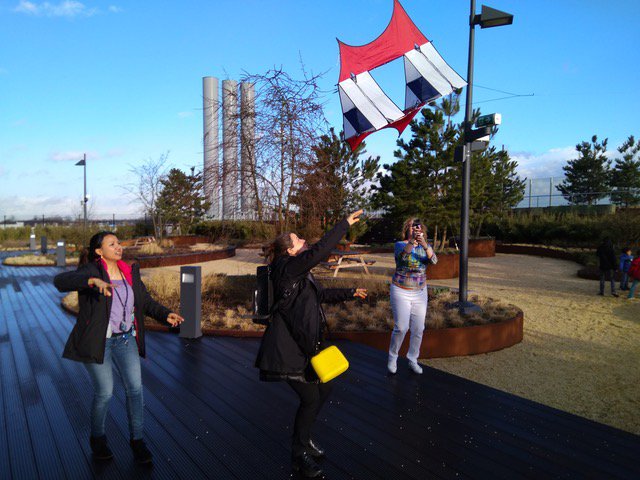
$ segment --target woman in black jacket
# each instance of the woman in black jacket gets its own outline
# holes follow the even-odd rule
[[[103,231],[91,237],[87,261],[82,262],[76,271],[64,272],[54,277],[54,284],[60,292],[78,291],[79,312],[76,324],[72,330],[65,347],[63,357],[84,363],[95,387],[91,413],[91,432],[90,443],[94,458],[98,460],[107,460],[113,457],[105,436],[105,422],[113,387],[112,363],[117,368],[125,386],[131,445],[135,460],[139,463],[151,463],[152,456],[143,439],[143,405],[140,356],[145,357],[144,317],[148,315],[163,323],[176,326],[183,322],[182,317],[156,302],[150,295],[141,280],[138,263],[130,266],[122,260],[122,247],[114,233]]]
[[[343,219],[316,244],[308,248],[304,240],[293,233],[287,232],[277,237],[271,245],[267,257],[271,264],[271,272],[274,289],[274,301],[277,305],[262,340],[256,363],[263,381],[286,381],[301,399],[295,418],[292,442],[292,465],[294,470],[300,471],[307,477],[317,477],[323,473],[313,458],[323,457],[325,452],[311,440],[311,428],[320,409],[331,391],[331,384],[320,383],[310,364],[310,359],[323,348],[324,314],[320,304],[344,301],[355,297],[366,298],[366,289],[325,289],[315,282],[310,270],[327,257],[335,246],[347,232],[348,228],[359,220],[360,210]]]

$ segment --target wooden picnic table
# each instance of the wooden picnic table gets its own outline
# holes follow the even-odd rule
[[[336,249],[331,251],[330,259],[334,259],[334,260],[322,263],[322,265],[334,271],[333,277],[336,277],[340,269],[351,268],[363,268],[366,274],[370,274],[368,269],[368,265],[372,265],[376,261],[365,261],[364,256],[370,252],[366,250],[340,250]]]

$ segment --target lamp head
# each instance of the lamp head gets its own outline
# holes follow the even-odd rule
[[[505,12],[482,5],[481,15],[475,15],[472,23],[475,25],[480,25],[481,28],[489,28],[506,25],[509,25],[513,23],[513,15],[509,14]]]

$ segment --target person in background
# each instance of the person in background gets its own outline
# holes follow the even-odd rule
[[[323,333],[326,323],[321,303],[333,303],[368,296],[365,288],[324,288],[316,282],[310,270],[327,257],[353,224],[359,221],[362,210],[358,210],[342,220],[313,245],[308,247],[304,239],[291,232],[280,234],[266,250],[266,259],[271,266],[275,306],[271,321],[264,333],[255,364],[260,370],[260,381],[286,381],[298,396],[300,401],[293,426],[292,439],[292,469],[307,477],[318,477],[324,473],[314,459],[323,457],[326,452],[311,439],[311,430],[319,411],[331,392],[332,383],[320,383],[310,363],[310,359],[324,347]]]
[[[633,280],[631,286],[629,290],[628,299],[634,299],[635,290],[637,286],[640,281],[640,249],[636,253],[636,258],[632,261],[628,271],[629,275]]]
[[[91,411],[91,427],[90,446],[95,460],[107,460],[114,458],[105,434],[105,423],[113,388],[113,367],[117,369],[123,381],[126,393],[126,404],[130,434],[130,443],[135,461],[142,464],[151,464],[152,456],[143,439],[143,397],[140,356],[145,357],[145,338],[144,319],[146,314],[161,322],[175,327],[183,322],[183,318],[160,304],[151,297],[141,279],[138,264],[130,266],[122,260],[122,248],[115,234],[103,230],[91,238],[88,251],[83,257],[77,270],[58,274],[54,279],[54,284],[60,292],[78,291],[79,314],[65,346],[63,357],[83,363],[93,383],[94,393]]]
[[[618,297],[615,288],[615,279],[614,274],[618,267],[616,256],[611,239],[605,238],[601,244],[597,249],[596,254],[599,260],[600,280],[600,286],[599,295],[604,296],[605,282],[606,277],[609,277],[611,292],[611,296]]]
[[[433,248],[427,243],[421,221],[416,218],[410,218],[405,221],[403,228],[404,240],[395,243],[395,254],[396,268],[390,289],[390,300],[395,324],[391,337],[388,359],[388,371],[392,374],[397,373],[397,361],[400,349],[408,329],[411,333],[407,357],[410,369],[417,374],[422,374],[422,369],[418,362],[423,333],[425,328],[428,300],[427,277],[426,273],[428,264],[436,264],[438,260]]]
[[[622,252],[620,257],[619,268],[622,276],[620,284],[620,290],[625,291],[629,290],[628,282],[629,276],[629,268],[634,257],[632,255],[632,251],[630,247],[626,247]]]

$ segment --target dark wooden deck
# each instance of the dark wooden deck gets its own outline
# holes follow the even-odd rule
[[[59,357],[74,319],[59,308],[60,295],[50,283],[58,268],[15,268],[0,266],[0,479],[156,478],[277,479],[290,477],[289,457],[290,425],[296,406],[294,393],[285,385],[260,383],[252,365],[258,341],[215,337],[185,342],[173,334],[151,333],[148,337],[148,359],[143,361],[146,437],[155,459],[151,470],[134,466],[128,446],[128,431],[123,388],[117,382],[107,427],[110,444],[117,458],[106,464],[93,463],[88,443],[92,385],[82,365]],[[422,376],[411,375],[403,363],[395,377],[385,375],[386,359],[384,353],[357,344],[339,343],[352,364],[350,370],[335,382],[334,392],[317,423],[314,435],[329,454],[323,465],[328,479],[530,478],[640,478],[640,437],[428,368]]]

